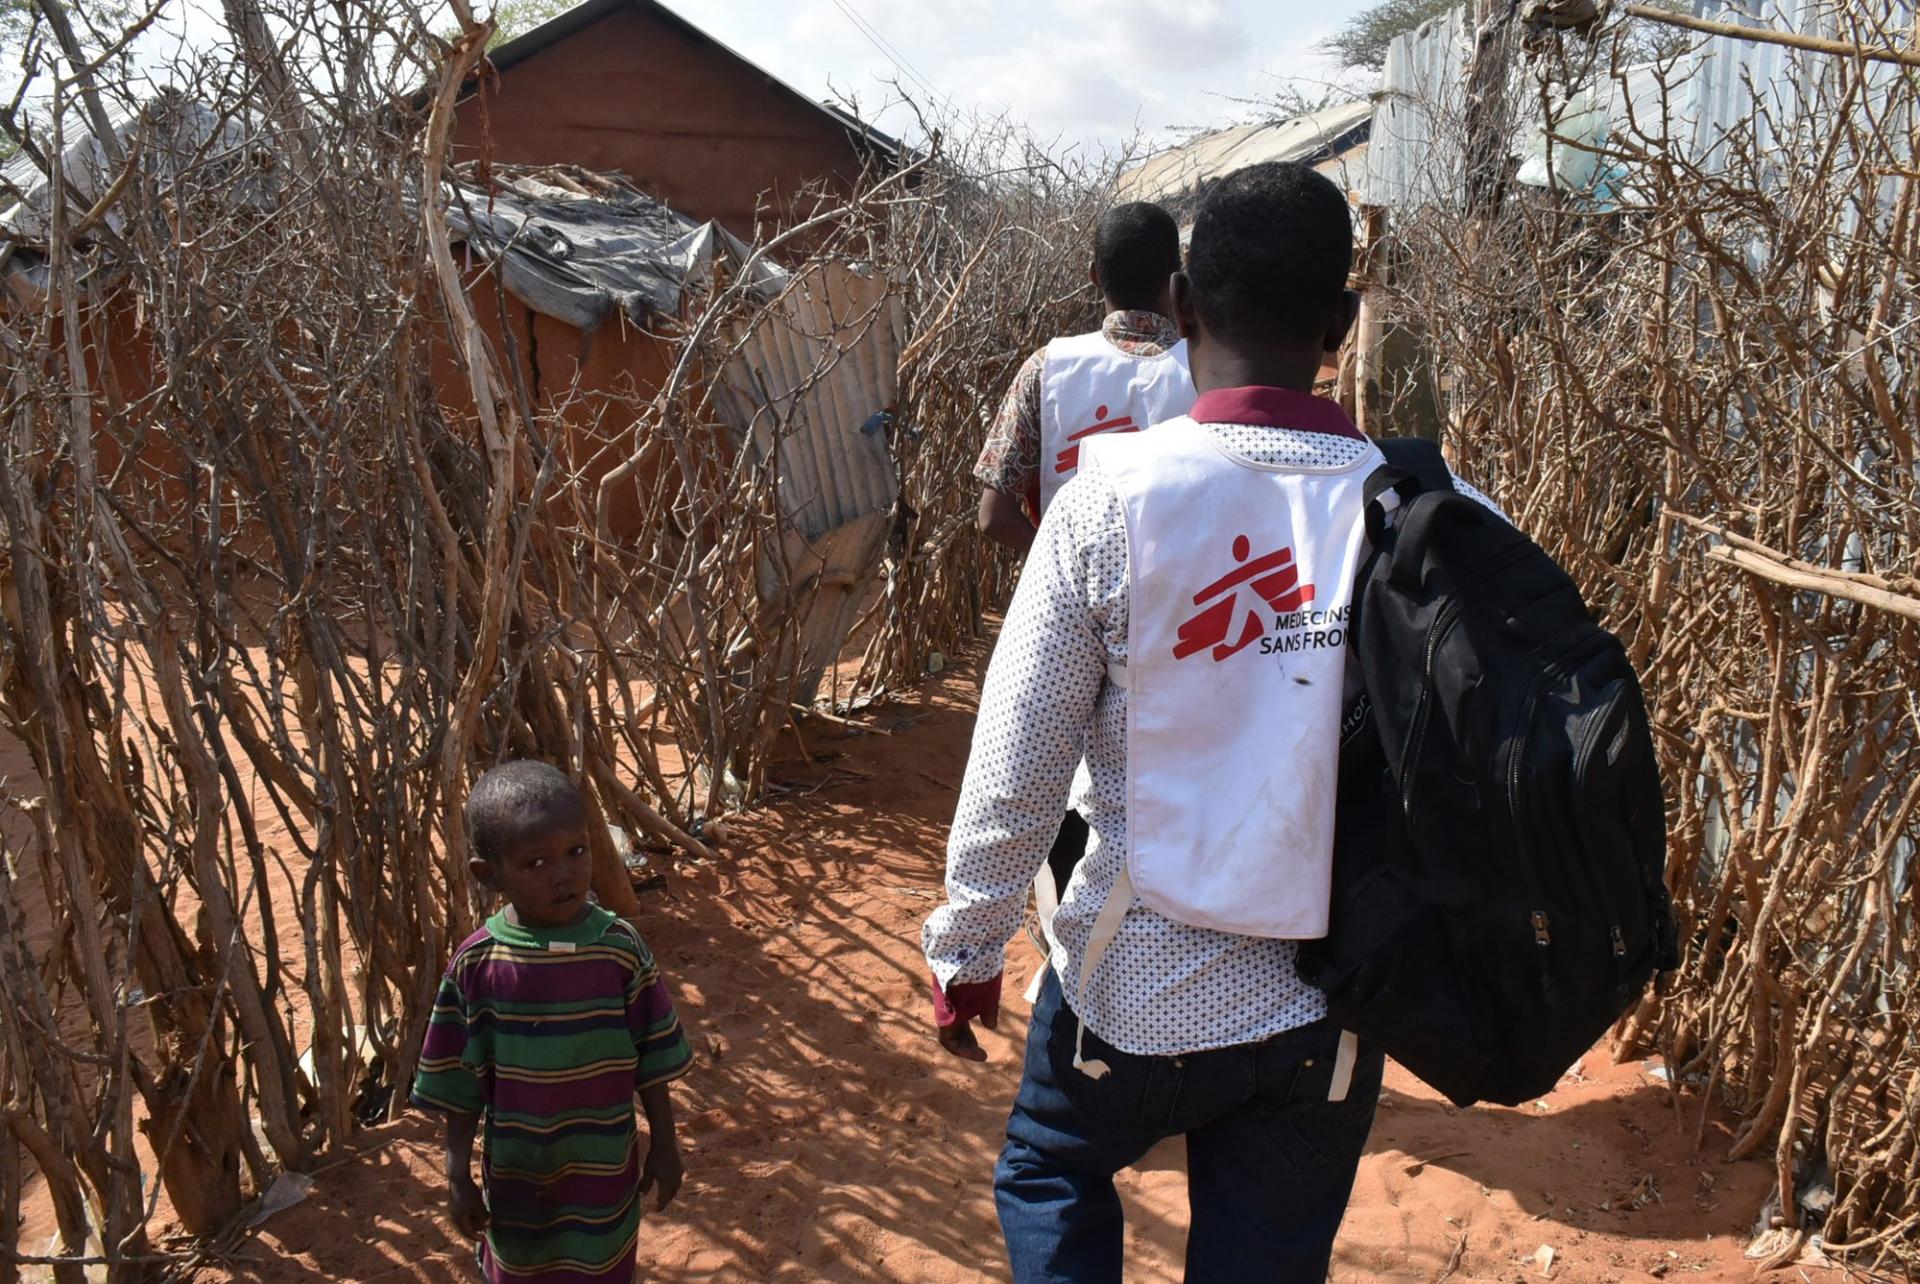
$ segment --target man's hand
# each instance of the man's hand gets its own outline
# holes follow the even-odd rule
[[[675,1197],[682,1184],[684,1176],[684,1164],[675,1139],[670,1134],[664,1137],[656,1137],[651,1141],[643,1166],[639,1189],[642,1197],[657,1186],[658,1192],[654,1206],[656,1210],[664,1209]]]
[[[953,1056],[975,1062],[983,1062],[988,1059],[972,1028],[971,1021],[977,1017],[984,1028],[997,1030],[1002,977],[997,976],[986,982],[958,983],[943,989],[936,979],[931,986],[939,1045]]]
[[[456,1176],[450,1178],[449,1197],[450,1213],[455,1226],[468,1239],[477,1239],[487,1228],[490,1217],[480,1191],[470,1176]]]
[[[1027,513],[1023,503],[993,487],[983,487],[977,518],[978,528],[985,537],[1024,556],[1036,538],[1036,525]]]

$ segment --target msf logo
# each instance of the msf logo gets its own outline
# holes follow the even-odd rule
[[[1095,411],[1096,423],[1070,435],[1067,439],[1068,445],[1057,453],[1055,469],[1057,474],[1071,474],[1077,469],[1080,451],[1078,443],[1083,439],[1097,434],[1110,433],[1131,433],[1141,431],[1130,415],[1125,415],[1109,420],[1109,407],[1103,404],[1098,406]]]
[[[1283,547],[1249,561],[1250,540],[1244,534],[1236,537],[1231,550],[1239,566],[1196,593],[1192,602],[1203,609],[1178,626],[1174,657],[1180,660],[1211,647],[1214,662],[1223,661],[1266,634],[1260,610],[1248,603],[1237,640],[1228,641],[1241,614],[1240,588],[1247,585],[1274,614],[1295,611],[1314,599],[1313,585],[1300,583],[1298,567],[1290,548]]]

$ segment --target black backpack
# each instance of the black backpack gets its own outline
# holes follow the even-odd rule
[[[1407,439],[1379,442],[1388,459],[1366,481],[1366,518],[1374,549],[1356,580],[1349,637],[1365,683],[1342,720],[1331,928],[1325,940],[1302,943],[1299,971],[1327,994],[1333,1020],[1383,1049],[1459,1106],[1483,1100],[1513,1105],[1543,1094],[1639,997],[1652,975],[1677,965],[1673,916],[1664,878],[1666,835],[1661,783],[1639,684],[1620,642],[1595,622],[1571,580],[1537,545],[1474,499],[1458,494],[1434,444]],[[1390,488],[1403,499],[1391,529],[1377,500]]]

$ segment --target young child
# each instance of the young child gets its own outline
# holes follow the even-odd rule
[[[480,1264],[490,1284],[544,1281],[625,1283],[634,1276],[642,1194],[657,1188],[656,1208],[665,1208],[683,1181],[668,1083],[688,1071],[693,1055],[652,957],[633,927],[588,900],[590,863],[584,798],[568,776],[545,762],[514,761],[487,771],[474,786],[465,810],[475,877],[507,901],[454,955],[438,993],[411,1096],[417,1107],[443,1114],[451,1214],[460,1232],[477,1239]],[[636,1092],[647,1117],[649,1141],[641,1162],[633,1102]],[[475,1133],[484,1136],[481,1187],[471,1177]]]

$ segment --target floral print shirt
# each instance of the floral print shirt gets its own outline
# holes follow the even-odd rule
[[[973,473],[982,484],[1023,501],[1037,522],[1044,348],[1033,353],[1018,370],[992,425]],[[1117,310],[1104,317],[1100,333],[1127,355],[1156,356],[1172,348],[1180,338],[1172,320],[1149,310]]]

